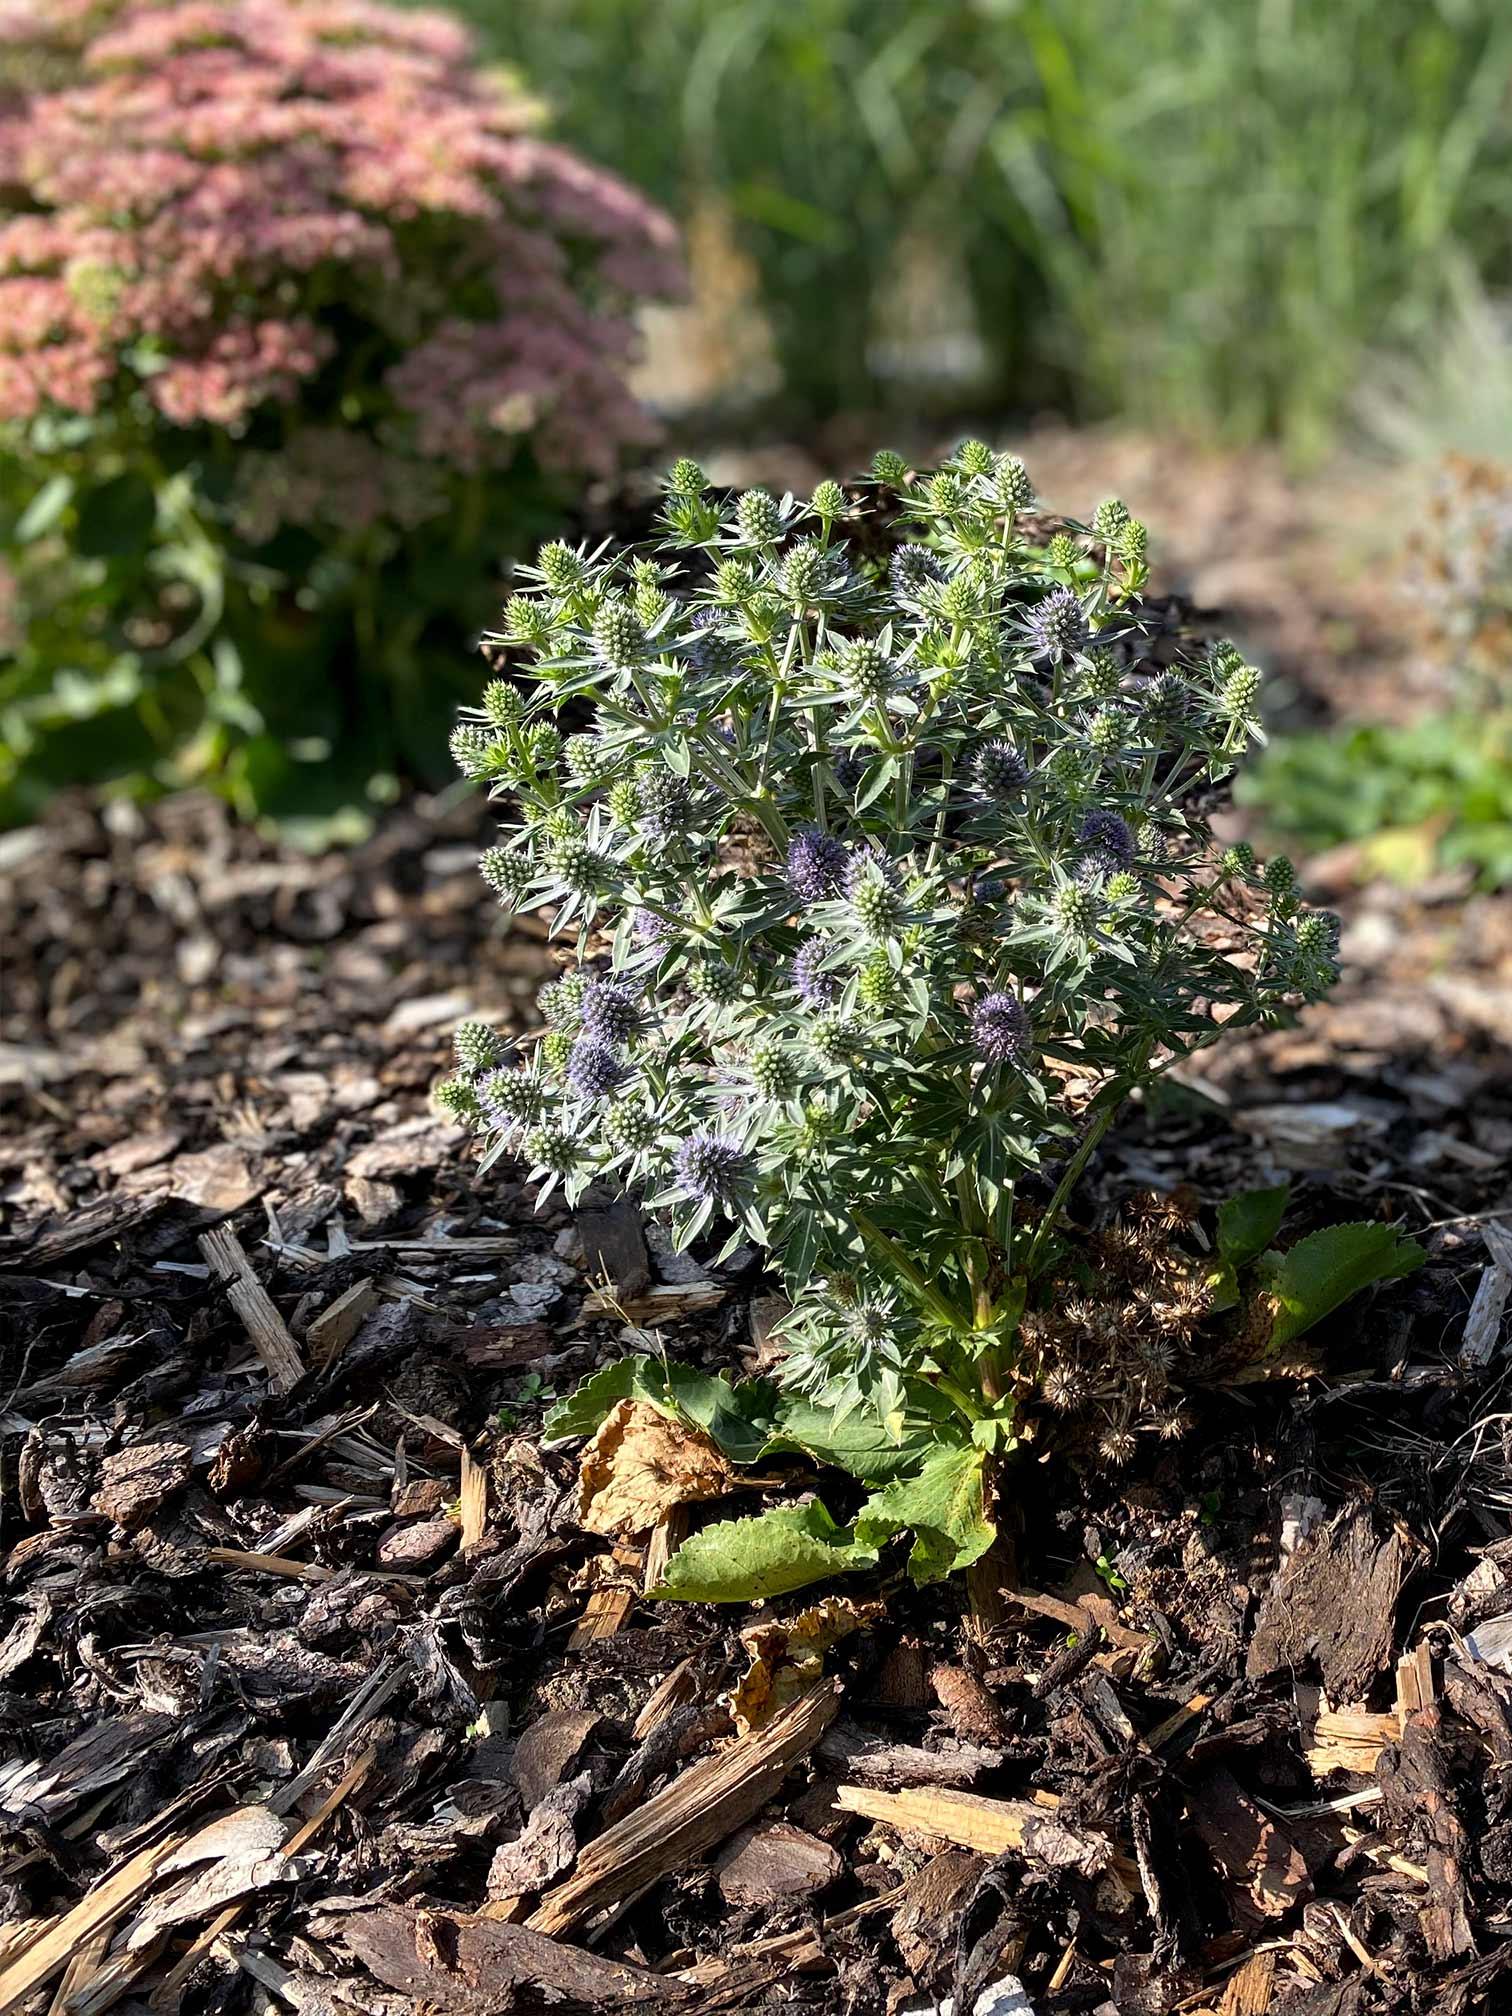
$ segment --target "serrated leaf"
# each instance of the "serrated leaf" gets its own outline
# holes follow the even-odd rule
[[[866,1502],[856,1520],[856,1540],[879,1547],[895,1534],[912,1528],[916,1537],[908,1561],[909,1573],[918,1584],[939,1580],[981,1558],[996,1538],[996,1528],[986,1515],[986,1451],[974,1446],[935,1448],[915,1475],[897,1479]]]
[[[544,1423],[543,1441],[552,1442],[594,1434],[619,1400],[640,1399],[675,1417],[680,1416],[703,1428],[732,1461],[749,1465],[758,1459],[770,1435],[771,1389],[757,1381],[735,1387],[727,1380],[679,1363],[667,1363],[646,1354],[632,1354],[588,1377],[570,1397],[553,1408]]]
[[[910,1418],[896,1439],[874,1413],[859,1407],[844,1414],[795,1395],[780,1395],[773,1413],[769,1438],[760,1453],[761,1458],[782,1453],[799,1453],[842,1470],[865,1483],[878,1484],[916,1471],[943,1434],[952,1433],[953,1411],[940,1399],[941,1418],[931,1418],[923,1410],[938,1398],[927,1388],[910,1393]]]
[[[1389,1225],[1366,1221],[1328,1227],[1307,1237],[1286,1252],[1265,1257],[1264,1284],[1280,1305],[1269,1341],[1272,1349],[1295,1340],[1351,1296],[1375,1282],[1407,1276],[1425,1264],[1426,1250]]]
[[[713,1524],[686,1541],[672,1558],[662,1584],[649,1593],[654,1597],[694,1602],[740,1602],[783,1595],[834,1575],[867,1569],[876,1565],[877,1553],[837,1525],[825,1507],[816,1501],[803,1506],[778,1508],[761,1515]]]
[[[1227,1200],[1218,1208],[1217,1239],[1219,1253],[1232,1270],[1252,1263],[1272,1245],[1280,1229],[1290,1195],[1290,1184],[1249,1190]]]

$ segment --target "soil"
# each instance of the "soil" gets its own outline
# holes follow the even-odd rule
[[[990,2010],[1463,2016],[1512,2004],[1512,1471],[1503,1312],[1512,1278],[1511,917],[1453,882],[1410,894],[1355,882],[1345,859],[1309,871],[1346,915],[1344,985],[1292,1028],[1222,1047],[1111,1134],[1074,1203],[1084,1223],[1112,1217],[1136,1191],[1194,1185],[1207,1213],[1234,1190],[1288,1176],[1298,1223],[1391,1217],[1428,1248],[1423,1270],[1345,1305],[1289,1377],[1204,1385],[1183,1440],[1145,1444],[1124,1471],[1077,1467],[1048,1430],[1005,1476],[997,1621],[956,1588],[852,1576],[817,1628],[787,1630],[815,1598],[716,1609],[647,1602],[648,1560],[702,1504],[628,1543],[580,1524],[575,1449],[540,1445],[547,1399],[646,1338],[695,1365],[735,1371],[762,1362],[772,1286],[748,1250],[721,1268],[675,1256],[629,1204],[597,1198],[576,1219],[502,1165],[479,1181],[468,1141],[429,1106],[458,1018],[524,1021],[551,955],[480,900],[472,862],[491,822],[476,799],[411,800],[352,852],[302,855],[187,797],[145,810],[63,799],[38,828],[0,840],[5,1130],[0,1146],[0,1564],[0,2009],[505,2013],[538,2008]],[[1363,633],[1305,599],[1287,653],[1333,634],[1347,677]],[[814,1473],[778,1464],[760,1481],[769,1503],[814,1487]],[[1238,583],[1236,616],[1265,632],[1265,596]],[[752,1666],[781,1707],[752,1714]],[[1267,492],[1253,469],[1230,523]]]

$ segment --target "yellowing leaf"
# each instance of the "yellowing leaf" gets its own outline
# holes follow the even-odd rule
[[[669,1416],[648,1401],[621,1399],[612,1406],[583,1453],[580,1472],[578,1519],[588,1531],[611,1537],[625,1537],[648,1530],[677,1505],[725,1496],[735,1481],[729,1464],[709,1436]]]
[[[787,1621],[775,1620],[751,1626],[740,1634],[749,1660],[748,1668],[728,1698],[737,1727],[743,1734],[764,1726],[774,1714],[823,1677],[825,1651],[835,1643],[885,1614],[885,1606],[876,1602],[859,1603],[840,1596],[827,1597]]]

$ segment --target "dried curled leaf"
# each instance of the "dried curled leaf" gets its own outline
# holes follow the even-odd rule
[[[823,1678],[825,1651],[841,1639],[868,1626],[885,1614],[885,1605],[836,1596],[823,1599],[790,1619],[762,1622],[743,1631],[740,1638],[750,1663],[728,1699],[738,1730],[743,1734],[765,1726],[777,1712]]]
[[[648,1530],[679,1504],[723,1497],[734,1487],[734,1471],[713,1441],[701,1431],[673,1419],[648,1402],[626,1399],[615,1402],[582,1454],[577,1518],[588,1531],[609,1537],[628,1537]]]

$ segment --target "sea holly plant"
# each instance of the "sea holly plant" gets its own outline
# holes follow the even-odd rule
[[[1024,463],[971,441],[930,474],[883,453],[863,484],[822,483],[810,498],[712,494],[691,461],[671,469],[655,540],[641,548],[546,546],[489,644],[497,674],[452,739],[463,773],[488,785],[507,817],[481,873],[507,911],[544,913],[569,962],[542,994],[543,1033],[515,1049],[477,1023],[458,1031],[459,1071],[439,1096],[498,1153],[521,1155],[543,1195],[605,1179],[636,1191],[688,1241],[755,1241],[769,1250],[793,1301],[774,1413],[748,1422],[749,1458],[773,1442],[837,1464],[875,1489],[850,1527],[784,1512],[742,1541],[769,1593],[790,1555],[808,1580],[841,1550],[854,1566],[907,1530],[921,1578],[965,1566],[990,1546],[995,1469],[1016,1445],[1022,1409],[1052,1370],[1028,1320],[1068,1255],[1067,1203],[1122,1102],[1232,1027],[1262,1023],[1325,991],[1335,975],[1336,920],[1303,907],[1290,863],[1214,845],[1203,812],[1257,734],[1258,673],[1231,644],[1187,636],[1171,604],[1146,598],[1146,529],[1111,499],[1086,522],[1040,515]],[[588,1421],[569,1401],[552,1431]]]

